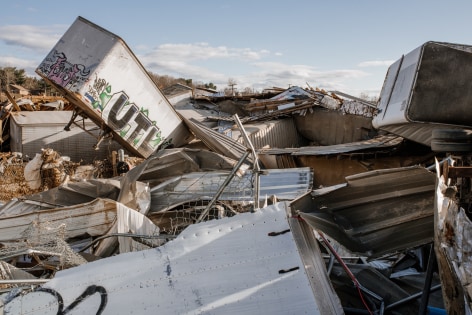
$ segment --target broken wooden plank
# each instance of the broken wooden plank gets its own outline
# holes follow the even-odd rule
[[[472,167],[470,166],[458,166],[452,167],[454,166],[451,166],[447,167],[447,178],[469,177],[472,177]]]
[[[5,93],[8,99],[12,104],[15,110],[17,111],[21,111],[20,107],[18,105],[12,96],[8,91],[5,91]]]

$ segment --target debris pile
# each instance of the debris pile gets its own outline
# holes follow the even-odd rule
[[[36,70],[63,95],[64,100],[41,105],[11,97],[1,108],[2,117],[15,116],[14,112],[51,110],[56,114],[68,110],[71,116],[64,129],[76,127],[96,140],[93,148],[106,154],[87,163],[69,158],[77,153],[86,158],[81,145],[70,145],[81,133],[70,133],[70,139],[47,134],[48,145],[32,155],[4,152],[0,166],[3,205],[0,209],[0,273],[6,293],[0,296],[6,313],[79,309],[87,313],[216,313],[251,313],[380,314],[443,313],[447,310],[470,310],[467,268],[468,231],[460,206],[470,209],[470,152],[433,151],[429,145],[416,139],[429,137],[430,127],[427,123],[377,128],[372,123],[376,118],[387,124],[397,103],[386,107],[396,85],[387,80],[381,102],[382,106],[343,93],[308,87],[273,88],[253,95],[227,95],[211,90],[180,85],[166,88],[163,94],[152,84],[133,54],[120,38],[80,17]],[[90,43],[99,43],[103,49],[96,57],[91,50],[85,66],[79,52],[84,48],[73,36],[77,32]],[[451,287],[462,296],[459,303],[443,292]],[[5,148],[15,131],[2,130]],[[74,78],[60,75],[70,67],[76,70]],[[131,78],[120,74],[126,61]],[[458,282],[451,280],[456,269],[463,275]],[[411,127],[416,128],[412,141],[408,136]],[[97,125],[92,129],[86,126],[87,120]],[[466,132],[462,141],[471,140]],[[451,166],[456,159],[462,166]]]

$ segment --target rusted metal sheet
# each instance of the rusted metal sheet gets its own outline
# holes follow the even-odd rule
[[[170,103],[153,82],[140,62],[121,38],[83,18],[78,17],[38,67],[36,71],[41,77],[65,94],[66,98],[79,109],[79,113],[87,116],[99,126],[106,125],[117,141],[121,143],[128,151],[145,158],[150,156],[161,145],[166,142],[171,143],[175,146],[180,146],[187,143],[189,139],[189,133]]]

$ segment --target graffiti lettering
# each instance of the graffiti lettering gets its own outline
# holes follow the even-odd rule
[[[85,66],[81,64],[73,64],[67,61],[67,58],[64,53],[60,53],[56,51],[54,51],[52,59],[54,63],[47,65],[49,64],[44,64],[39,67],[49,80],[65,88],[67,86],[71,87],[75,83],[80,80],[84,80],[90,74],[90,70],[87,70]],[[51,58],[45,58],[48,60]]]
[[[101,95],[103,97],[107,96],[110,92],[111,87],[109,85],[106,81],[107,80],[103,79],[95,78],[93,84],[88,87],[88,94],[89,94],[88,98],[91,99],[96,100],[101,99]],[[96,109],[102,110],[101,106],[101,102],[96,101],[92,103],[92,106]]]
[[[123,92],[111,94],[111,86],[109,82],[103,78],[96,77],[92,83],[88,86],[84,97],[89,100],[93,109],[101,113],[104,121],[110,128],[136,149],[144,155],[151,154],[160,145],[163,140],[160,129],[157,127],[155,122],[150,120],[148,116],[149,109],[145,108],[140,108],[135,104],[130,102],[127,94]],[[87,81],[91,70],[80,64],[73,64],[67,61],[67,56],[62,52],[54,51],[40,66],[41,71],[48,79],[64,88],[69,89],[80,81],[84,82]]]
[[[106,306],[108,300],[108,296],[105,288],[101,286],[92,285],[87,287],[85,291],[79,296],[68,306],[64,310],[64,302],[62,296],[56,291],[52,289],[40,287],[36,290],[28,294],[33,294],[36,292],[42,292],[50,294],[56,299],[57,303],[57,315],[64,315],[69,313],[81,303],[82,303],[89,297],[96,293],[100,294],[100,305],[98,305],[97,310],[95,314],[99,315],[103,312]],[[22,298],[23,296],[19,295],[14,298],[6,303],[4,307],[8,309],[10,304],[18,298]],[[38,301],[34,304],[37,305]]]
[[[139,148],[144,142],[147,150],[154,151],[159,143],[161,142],[160,131],[150,119],[133,103],[129,103],[129,98],[124,92],[120,92],[111,96],[107,102],[103,107],[102,117],[107,124],[124,139],[134,147]]]

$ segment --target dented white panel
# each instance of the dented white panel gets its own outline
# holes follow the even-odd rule
[[[107,314],[321,314],[316,302],[286,218],[285,204],[279,203],[256,212],[240,214],[236,216],[194,225],[183,231],[178,238],[161,247],[149,250],[118,255],[59,272],[54,279],[42,287],[42,291],[19,296],[7,302],[4,309],[6,314],[54,314],[70,312],[76,314],[98,314],[100,310]]]

